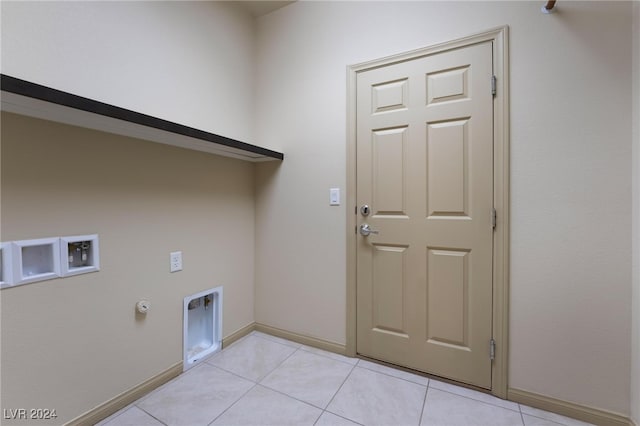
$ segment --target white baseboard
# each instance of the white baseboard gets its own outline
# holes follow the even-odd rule
[[[580,420],[602,426],[633,426],[634,424],[630,418],[614,413],[577,404],[568,402],[553,398],[518,389],[508,388],[508,399],[515,402]]]

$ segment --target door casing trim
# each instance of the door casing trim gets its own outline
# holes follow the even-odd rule
[[[416,50],[354,65],[347,67],[347,185],[346,208],[347,212],[346,313],[346,355],[353,356],[357,355],[356,340],[357,313],[356,308],[356,252],[357,242],[356,223],[357,219],[356,208],[356,128],[356,81],[358,73],[365,71],[488,41],[493,42],[493,66],[496,79],[496,94],[494,101],[494,204],[497,214],[497,224],[494,233],[493,264],[493,310],[492,333],[497,345],[492,370],[492,394],[503,399],[507,399],[508,377],[509,261],[509,157],[509,93],[508,26],[502,26],[480,33]]]

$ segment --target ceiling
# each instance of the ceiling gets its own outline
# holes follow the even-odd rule
[[[249,13],[255,18],[265,15],[276,10],[294,2],[295,1],[272,1],[268,0],[264,1],[258,1],[238,0],[233,2],[236,3]]]

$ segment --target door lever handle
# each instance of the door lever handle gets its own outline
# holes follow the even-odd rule
[[[379,234],[379,232],[378,230],[374,230],[370,228],[370,225],[366,224],[362,224],[360,227],[360,234],[365,237],[370,235],[371,234]]]

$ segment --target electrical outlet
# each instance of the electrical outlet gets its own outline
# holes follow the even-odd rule
[[[180,271],[183,269],[182,258],[182,254],[181,250],[176,252],[171,252],[170,255],[170,272],[175,272]]]

